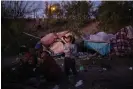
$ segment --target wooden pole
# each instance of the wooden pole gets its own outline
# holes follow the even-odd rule
[[[40,40],[41,38],[35,36],[25,32],[23,32],[24,34],[32,37]]]

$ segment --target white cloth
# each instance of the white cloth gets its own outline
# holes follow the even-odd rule
[[[111,34],[108,34],[104,32],[100,32],[94,35],[90,35],[90,41],[103,42],[109,42],[111,38],[115,38],[115,35]]]

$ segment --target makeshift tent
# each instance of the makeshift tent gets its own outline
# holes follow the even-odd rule
[[[58,38],[56,34],[54,33],[50,33],[45,36],[40,40],[43,45],[48,46],[49,46]]]
[[[62,32],[58,32],[58,33],[50,33],[43,37],[40,41],[44,46],[49,46],[49,48],[54,52],[54,54],[61,54],[64,50],[63,50],[63,42],[65,43],[65,40],[64,40],[63,36],[66,36],[66,37],[73,34],[72,33],[68,31],[62,31]],[[35,46],[38,47],[38,45]],[[64,41],[62,42],[62,41]]]
[[[86,48],[91,49],[96,51],[102,55],[107,55],[110,51],[111,46],[110,48],[110,43],[100,42],[86,41],[84,43],[85,47],[88,47]]]
[[[50,48],[54,53],[55,54],[59,54],[64,52],[64,46],[62,42],[57,42],[53,43],[53,44]]]
[[[115,38],[115,35],[111,34],[108,34],[104,32],[99,32],[99,33],[92,35],[91,34],[89,39],[87,39],[87,40],[99,42],[108,42],[112,39],[110,38]]]
[[[84,40],[87,39],[89,40],[90,39],[90,35],[88,34],[84,34],[82,37]]]
[[[102,40],[101,39],[99,36],[95,35],[90,35],[90,40],[93,41],[97,41],[95,42],[100,41],[104,41]]]
[[[111,38],[116,38],[116,36],[112,34],[108,34],[109,40],[113,39]]]
[[[59,32],[58,31],[57,36],[60,38],[64,36],[68,33],[70,32],[68,31],[61,31],[63,32]]]

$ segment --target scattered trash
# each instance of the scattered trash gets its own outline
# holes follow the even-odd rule
[[[108,69],[104,68],[102,69],[106,71]]]
[[[84,67],[82,66],[80,66],[80,71],[83,71],[84,69]]]
[[[133,70],[133,67],[129,67],[129,70]]]
[[[17,62],[19,59],[19,57],[17,57],[16,60]]]
[[[76,55],[78,55],[78,58],[81,58],[84,60],[86,59],[83,59],[83,58],[87,58],[89,54],[85,52],[80,52]]]
[[[99,70],[99,72],[103,72],[103,70]]]
[[[41,74],[40,78],[44,78],[43,74],[42,76]]]
[[[59,85],[55,85],[53,89],[59,89]]]
[[[38,87],[40,84],[39,80],[36,79],[36,77],[33,77],[31,78],[25,82],[27,84],[25,85],[29,85],[33,86]]]
[[[79,70],[76,71],[79,72]]]
[[[17,69],[16,68],[12,68],[13,71]]]
[[[36,68],[33,68],[34,73],[36,70]]]
[[[80,80],[76,83],[75,87],[78,87],[82,85],[84,83],[82,82],[84,81]]]

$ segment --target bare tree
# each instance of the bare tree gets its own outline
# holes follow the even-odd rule
[[[36,1],[33,2],[29,1],[3,1],[1,2],[2,4],[1,8],[2,6],[1,11],[2,9],[2,18],[22,18],[26,16],[26,15],[30,15],[36,12],[37,12],[42,9],[40,6],[40,4],[36,3]]]
[[[16,48],[20,46],[22,43],[22,39],[24,39],[24,37],[22,37],[21,31],[22,33],[25,28],[25,20],[23,19],[17,19],[19,18],[23,18],[33,15],[39,11],[43,9],[40,6],[41,3],[34,1],[2,1],[1,4],[1,19],[2,19],[1,23],[2,29],[1,28],[2,34],[2,44],[3,52],[7,52],[11,49],[13,48],[13,44],[17,45],[16,46]],[[15,49],[14,50],[15,52]]]

